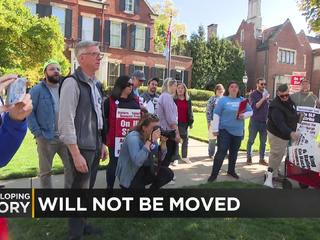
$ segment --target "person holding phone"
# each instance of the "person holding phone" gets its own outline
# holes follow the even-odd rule
[[[32,101],[30,95],[26,94],[21,102],[9,106],[3,105],[0,108],[1,119],[0,132],[0,167],[3,167],[8,164],[8,163],[16,152],[21,144],[26,134],[27,130],[27,122],[26,117],[31,113],[32,109]],[[17,79],[17,75],[12,74],[8,75],[0,77],[0,93],[13,82]]]
[[[217,136],[217,144],[218,148],[213,161],[214,162],[211,174],[207,182],[215,181],[218,175],[222,165],[224,158],[229,150],[229,154],[228,158],[229,162],[228,167],[228,175],[236,179],[240,179],[238,175],[235,171],[235,167],[239,149],[244,135],[244,120],[252,115],[252,107],[248,104],[246,105],[245,112],[238,115],[239,107],[244,98],[240,97],[239,84],[235,81],[231,81],[228,86],[223,96],[219,101],[214,111],[213,124],[213,135]]]

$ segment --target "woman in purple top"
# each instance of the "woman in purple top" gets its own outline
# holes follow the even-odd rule
[[[173,97],[176,91],[177,87],[177,81],[169,78],[164,81],[162,89],[162,93],[159,98],[156,112],[160,120],[160,125],[163,130],[175,130],[175,139],[168,139],[167,144],[167,153],[165,158],[163,161],[163,166],[169,166],[173,159],[177,145],[180,141],[180,136],[178,128],[178,114],[177,107],[174,101]]]

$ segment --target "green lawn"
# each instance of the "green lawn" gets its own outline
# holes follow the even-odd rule
[[[88,239],[138,240],[159,240],[163,239],[182,240],[213,240],[217,239],[222,240],[258,240],[262,239],[273,240],[298,240],[302,239],[315,240],[320,239],[319,224],[319,219],[242,219],[232,218],[210,219],[153,219],[147,218],[145,219],[89,219],[88,222],[102,229],[105,234],[101,237],[89,237],[84,239]],[[62,239],[66,239],[67,229],[67,219],[9,219],[9,226],[12,239],[26,240],[33,239],[44,239],[49,240]],[[205,188],[253,188],[262,187],[252,184],[246,184],[238,182],[218,182],[220,183],[203,184],[198,187]]]
[[[190,130],[190,136],[194,138],[198,139],[202,141],[208,141],[208,134],[207,123],[205,113],[194,113],[194,122],[193,129]],[[248,135],[248,128],[249,120],[246,120],[245,125],[245,136],[240,148],[241,150],[246,151],[247,147]],[[254,151],[258,151],[260,142],[259,139],[259,135],[257,135],[256,140],[253,147]],[[267,144],[267,150],[269,150],[269,144]]]
[[[17,152],[14,157],[8,165],[0,170],[0,179],[8,179],[26,177],[32,177],[37,175],[38,167],[38,159],[35,141],[32,134],[28,131],[27,135],[22,145]],[[191,136],[204,141],[207,141],[208,136],[206,120],[205,113],[194,113],[195,122],[193,128],[190,132],[190,136]],[[60,159],[57,155],[54,160],[53,167],[54,173],[63,173],[63,166]],[[242,140],[241,150],[246,150],[246,147],[248,135],[248,131],[246,129],[245,133],[245,137],[243,141]],[[254,150],[259,150],[259,141],[258,136],[254,145]],[[104,168],[107,162],[103,162],[101,167]],[[247,129],[248,121],[246,121],[246,128]],[[266,147],[269,149],[269,146]]]

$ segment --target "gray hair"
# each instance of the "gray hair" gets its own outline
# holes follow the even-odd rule
[[[83,54],[88,47],[96,46],[100,46],[100,43],[95,41],[82,41],[78,43],[75,48],[75,55],[78,61],[79,61],[79,58],[81,54]]]
[[[169,91],[169,87],[170,87],[174,84],[178,82],[174,79],[170,78],[166,78],[164,81],[162,88],[162,93],[165,92],[167,92],[171,94],[175,94],[174,93],[170,93]]]

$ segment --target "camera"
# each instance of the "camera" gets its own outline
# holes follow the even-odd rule
[[[159,126],[155,126],[153,129],[153,131],[155,131],[159,129],[160,129],[161,133],[161,136],[168,138],[170,140],[174,140],[176,136],[176,132],[175,131],[177,130],[172,129],[174,130],[165,130],[163,129]]]

